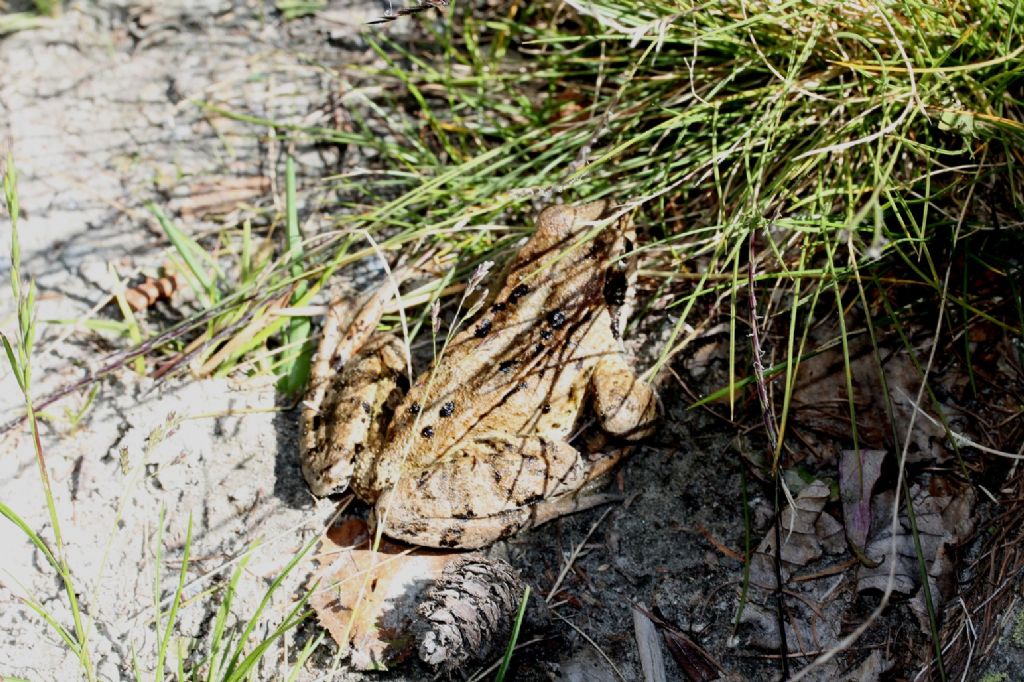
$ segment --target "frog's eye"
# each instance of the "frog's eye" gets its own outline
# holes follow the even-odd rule
[[[611,266],[606,273],[603,292],[606,303],[611,306],[620,306],[624,304],[628,287],[626,271],[624,267],[617,263]]]

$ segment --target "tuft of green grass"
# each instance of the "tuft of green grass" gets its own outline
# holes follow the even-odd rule
[[[792,292],[788,310],[766,312],[788,322],[785,358],[776,366],[785,376],[787,405],[800,359],[815,350],[805,348],[810,314],[826,293],[841,309],[856,301],[849,293],[855,259],[867,274],[906,267],[922,294],[938,298],[941,264],[960,213],[968,209],[965,237],[980,234],[989,216],[979,197],[994,198],[991,213],[1012,224],[1013,197],[1020,197],[1021,80],[1020,6],[993,0],[984,12],[909,2],[858,9],[841,2],[729,3],[686,8],[670,2],[599,1],[586,3],[509,5],[506,12],[452,14],[448,22],[428,24],[421,43],[399,44],[373,32],[366,36],[385,66],[354,73],[384,93],[369,106],[348,108],[353,131],[346,133],[236,115],[301,140],[361,145],[383,158],[380,170],[339,175],[329,185],[342,197],[335,236],[305,254],[310,273],[343,241],[362,230],[381,236],[386,253],[433,247],[462,254],[456,277],[465,277],[480,261],[506,259],[530,218],[536,204],[559,195],[570,201],[610,196],[634,210],[643,235],[641,285],[650,305],[646,311],[676,320],[651,373],[653,377],[684,349],[700,314],[747,285],[742,263],[751,231],[765,244],[756,279]],[[726,388],[731,402],[740,396],[740,377],[734,303],[730,321],[732,380]],[[972,321],[982,312],[969,296],[954,301]],[[999,264],[988,259],[980,267],[1004,277]]]
[[[24,396],[27,419],[35,448],[39,475],[54,537],[51,542],[35,531],[10,505],[0,502],[0,515],[16,526],[58,575],[71,614],[72,624],[63,623],[38,600],[29,595],[22,597],[23,602],[47,624],[79,661],[84,679],[97,679],[89,648],[89,636],[93,623],[79,603],[80,586],[65,551],[61,524],[56,508],[38,428],[38,417],[31,395],[31,362],[36,332],[34,308],[36,292],[34,282],[23,285],[18,231],[19,207],[16,187],[17,177],[13,159],[8,156],[3,178],[3,193],[12,228],[10,287],[17,306],[18,336],[12,339],[0,331],[0,340],[15,379]],[[316,536],[295,554],[266,591],[259,606],[243,625],[240,635],[227,626],[227,619],[247,558],[239,563],[219,604],[209,649],[198,665],[189,669],[186,676],[184,641],[174,639],[178,613],[183,604],[192,543],[192,522],[190,516],[176,588],[166,613],[159,599],[160,569],[162,562],[164,515],[161,511],[157,541],[156,570],[154,574],[155,625],[159,640],[151,679],[164,680],[166,661],[175,647],[178,652],[178,679],[234,682],[253,679],[259,665],[274,643],[295,630],[311,613],[306,604],[308,594],[296,602],[282,621],[261,639],[254,635],[256,628],[265,622],[264,615],[272,597],[317,541]],[[293,661],[288,676],[293,680],[323,637],[309,640]],[[91,390],[79,410],[67,415],[73,429],[91,404],[97,391]],[[167,430],[176,428],[177,422],[169,416],[168,423],[149,436],[148,447],[155,447],[164,437]],[[133,663],[136,680],[149,679],[133,652]],[[110,540],[100,565],[105,567]],[[139,473],[145,469],[143,462],[133,468]],[[119,504],[117,519],[123,510]]]
[[[162,682],[165,672],[165,663],[176,621],[176,617],[182,600],[188,569],[192,543],[192,517],[190,512],[188,523],[181,566],[177,585],[173,597],[172,602],[166,615],[166,626],[157,646],[157,658],[154,669],[154,682]],[[155,609],[155,626],[159,636],[163,615],[159,600],[163,542],[163,534],[165,526],[163,509],[160,518],[156,543],[156,549],[153,596]]]
[[[284,334],[287,351],[282,360],[282,379],[279,383],[280,388],[285,394],[296,395],[304,388],[309,374],[313,348],[309,341],[311,326],[309,317],[292,317],[289,322]],[[307,282],[301,278],[304,274],[302,237],[298,219],[298,209],[296,195],[296,181],[293,157],[288,156],[286,163],[286,234],[287,256],[290,273],[297,281],[292,297],[292,303],[297,304],[302,301],[309,288]]]
[[[266,590],[257,608],[244,623],[235,629],[227,626],[232,604],[252,550],[239,561],[227,584],[216,613],[206,653],[196,664],[188,668],[180,678],[198,682],[235,682],[256,679],[260,663],[275,643],[298,628],[313,612],[306,604],[315,587],[310,588],[292,606],[280,623],[269,630],[261,640],[253,636],[257,628],[266,626],[264,614],[273,596],[319,540],[319,536],[315,536],[294,555]],[[315,649],[324,639],[323,634],[307,642],[295,657],[288,675],[293,680]]]

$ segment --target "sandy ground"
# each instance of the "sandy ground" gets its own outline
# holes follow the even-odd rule
[[[159,3],[71,3],[63,17],[49,26],[0,41],[0,147],[12,150],[21,175],[23,272],[39,283],[39,320],[80,319],[108,298],[113,266],[122,275],[161,264],[166,243],[144,209],[145,201],[172,202],[179,185],[199,178],[280,173],[281,151],[250,126],[204,115],[192,100],[205,98],[251,114],[295,121],[314,120],[335,77],[302,57],[327,45],[334,62],[366,59],[356,27],[382,10],[376,3],[332,3],[325,20],[284,25],[269,3],[171,1]],[[267,586],[300,547],[321,531],[334,510],[331,501],[315,502],[300,479],[296,458],[296,414],[284,410],[267,382],[152,382],[125,370],[102,382],[95,403],[81,423],[72,424],[63,408],[75,410],[85,398],[78,394],[48,408],[42,436],[61,523],[82,603],[93,621],[89,644],[101,679],[130,677],[133,656],[148,678],[157,659],[153,601],[167,599],[174,589],[190,519],[192,524],[192,557],[177,635],[204,641],[220,601],[207,590],[220,584],[243,553],[253,549],[232,611],[238,618],[254,612]],[[518,679],[641,680],[630,607],[634,603],[656,608],[743,678],[772,679],[776,665],[771,657],[745,647],[756,635],[731,636],[742,566],[734,554],[744,547],[740,438],[702,411],[686,412],[679,397],[667,401],[662,432],[633,458],[616,483],[630,503],[561,520],[494,547],[542,591],[553,583],[570,552],[589,537],[564,585],[574,598],[559,611],[574,627],[556,621],[519,669]],[[57,637],[21,600],[29,594],[65,624],[71,619],[55,574],[12,523],[0,522],[0,674],[38,680],[78,679],[81,669]],[[109,342],[69,325],[43,323],[33,363],[37,396],[78,377],[110,350]],[[52,534],[28,433],[20,427],[0,440],[0,498],[45,538]],[[301,645],[319,631],[310,621],[264,658],[258,679],[283,678]],[[295,601],[307,571],[295,571],[271,603],[257,639],[279,623]],[[315,150],[298,148],[300,184],[311,185],[337,161]],[[0,371],[0,421],[17,414],[17,387],[5,365]],[[300,679],[323,679],[334,658],[334,644],[324,644],[304,668]],[[412,664],[387,675],[344,672],[332,679],[428,679],[430,671]],[[750,499],[755,538],[764,533],[771,506],[754,485]],[[857,672],[858,661],[844,660],[817,679],[876,679]],[[0,326],[8,333],[15,324],[10,296],[0,296]],[[669,679],[686,679],[666,654]],[[0,244],[9,244],[9,223],[0,223]],[[6,282],[9,262],[3,259],[0,272]]]

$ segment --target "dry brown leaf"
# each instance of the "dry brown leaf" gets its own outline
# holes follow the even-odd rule
[[[349,653],[352,665],[359,670],[382,670],[408,657],[415,649],[415,623],[419,618],[416,609],[426,589],[438,580],[447,564],[466,554],[414,548],[382,539],[378,551],[370,550],[371,535],[365,522],[358,520],[348,520],[329,529],[322,539],[317,558],[319,566],[311,579],[320,583],[310,601],[321,623],[330,633],[341,649]]]
[[[896,567],[894,579],[894,591],[915,596],[910,604],[922,620],[922,628],[926,631],[924,596],[919,593],[920,579],[918,544],[929,573],[929,585],[932,598],[937,609],[955,593],[954,566],[947,552],[964,541],[974,530],[973,509],[977,496],[971,487],[935,477],[928,487],[915,485],[910,488],[917,529],[917,543],[905,512],[901,512],[896,537]],[[879,564],[875,566],[859,566],[857,576],[857,591],[884,590],[888,580],[893,539],[891,531],[892,490],[875,495],[872,501],[872,531],[864,553]]]
[[[843,550],[845,545],[842,535],[842,526],[830,515],[822,512],[830,497],[829,487],[820,481],[814,481],[800,492],[795,499],[796,508],[786,507],[781,513],[782,567],[783,580],[787,580],[794,569],[805,565],[820,558],[824,552],[835,553]],[[765,589],[775,588],[774,566],[775,544],[774,531],[769,530],[752,557],[751,572],[751,583]]]
[[[894,432],[904,436],[914,412],[913,397],[917,396],[921,378],[919,369],[904,348],[878,350],[896,424],[891,425],[875,351],[866,335],[849,337],[849,370],[854,399],[859,443],[863,449],[893,449],[892,436]],[[818,459],[849,446],[851,433],[849,397],[847,393],[846,368],[842,349],[835,346],[801,362],[793,399],[793,422],[807,453]],[[947,404],[936,406],[926,400],[922,407],[932,418],[915,417],[907,461],[946,462],[952,455],[941,420],[951,421],[956,425],[962,416],[955,406]],[[955,366],[932,372],[930,380],[933,386],[948,386],[963,383],[965,378]],[[838,330],[823,330],[816,334],[818,343],[826,343],[838,336]]]
[[[871,513],[870,504],[872,490],[879,477],[882,464],[886,455],[886,450],[845,450],[840,455],[839,470],[839,485],[847,537],[857,552],[862,552],[870,530]]]
[[[836,600],[835,580],[828,571],[819,572],[819,579],[801,579],[797,585],[789,581],[798,568],[823,560],[825,554],[836,554],[846,549],[846,542],[841,523],[823,510],[830,499],[830,490],[824,482],[814,481],[797,495],[795,509],[788,507],[781,513],[781,575],[787,593],[801,595],[802,599],[789,601],[785,632],[788,650],[802,652],[817,651],[837,643],[839,636],[843,603]],[[748,645],[767,650],[779,650],[781,643],[775,614],[774,595],[776,587],[774,560],[776,543],[774,529],[770,528],[751,559],[749,602],[744,605],[740,621],[744,624]]]

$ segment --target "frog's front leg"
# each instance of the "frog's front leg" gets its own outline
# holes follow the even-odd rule
[[[359,495],[365,489],[364,479],[372,475],[371,464],[376,454],[380,452],[391,416],[403,393],[399,385],[405,369],[404,348],[399,339],[389,334],[377,334],[336,374],[325,390],[320,406],[304,405],[301,422],[302,426],[300,455],[302,472],[313,493],[320,496],[343,491],[351,485]]]
[[[589,480],[588,464],[578,451],[566,442],[549,440],[539,436],[517,436],[505,433],[477,435],[470,441],[446,454],[443,459],[415,470],[399,479],[392,488],[383,491],[377,501],[373,521],[382,524],[385,535],[415,544],[438,547],[477,548],[560,515],[610,501],[606,496],[576,498],[575,494]]]
[[[653,389],[639,378],[621,353],[605,355],[596,365],[590,380],[593,406],[602,430],[611,435],[630,440],[635,440],[650,434],[653,429],[657,415],[657,396]]]
[[[369,468],[364,463],[380,451],[394,404],[400,399],[399,382],[407,366],[404,346],[395,336],[375,332],[388,296],[378,290],[363,300],[354,312],[344,301],[335,302],[330,308],[325,321],[322,341],[312,364],[310,381],[300,420],[300,461],[303,474],[314,494],[320,496],[343,491],[352,483],[357,492]]]

